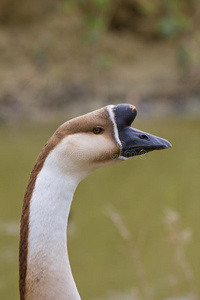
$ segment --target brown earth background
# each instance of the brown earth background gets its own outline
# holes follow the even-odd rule
[[[0,122],[17,121],[22,119],[33,120],[52,118],[62,115],[72,116],[84,113],[104,105],[124,102],[133,103],[144,113],[169,114],[188,113],[197,114],[200,110],[200,2],[196,0],[190,1],[171,0],[167,1],[129,0],[77,0],[61,1],[1,0],[0,7]]]

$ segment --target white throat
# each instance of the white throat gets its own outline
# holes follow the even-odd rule
[[[29,293],[31,300],[35,299],[49,300],[53,299],[62,300],[66,299],[75,300],[81,300],[73,278],[69,262],[67,248],[67,240],[66,236],[68,217],[74,192],[78,184],[83,177],[79,174],[68,174],[54,164],[54,149],[47,158],[36,180],[35,186],[30,205],[29,232],[28,246],[27,277],[27,284],[26,299],[29,299]]]

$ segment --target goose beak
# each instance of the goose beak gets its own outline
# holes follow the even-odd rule
[[[119,104],[113,108],[117,125],[119,137],[122,145],[122,149],[121,156],[128,158],[134,156],[139,155],[155,150],[159,150],[168,148],[172,146],[168,141],[164,139],[150,134],[133,128],[132,129],[131,125],[135,118],[137,114],[137,110],[133,105],[123,104]]]

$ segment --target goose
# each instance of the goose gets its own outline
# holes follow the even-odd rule
[[[22,211],[20,230],[19,261],[19,278],[20,300],[81,300],[72,273],[67,248],[67,237],[66,233],[70,208],[75,190],[80,181],[98,168],[126,160],[127,158],[154,150],[164,149],[172,146],[168,141],[159,137],[143,132],[131,127],[137,113],[135,106],[128,104],[121,104],[117,105],[109,105],[100,109],[67,121],[58,128],[45,145],[38,157],[32,170],[27,188],[25,193]]]

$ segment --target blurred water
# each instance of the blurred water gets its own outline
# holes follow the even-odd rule
[[[69,251],[72,268],[82,299],[94,299],[147,300],[184,299],[200,299],[200,267],[199,263],[200,243],[200,222],[199,213],[200,203],[199,198],[200,158],[199,154],[200,142],[199,136],[200,120],[196,119],[180,119],[176,118],[169,120],[144,121],[136,124],[136,128],[153,133],[168,139],[173,145],[172,149],[164,151],[150,153],[142,157],[137,157],[118,165],[99,170],[81,183],[76,192],[72,207],[69,241]],[[0,299],[7,300],[18,299],[18,258],[19,224],[23,196],[30,172],[34,162],[43,145],[56,128],[57,124],[46,125],[36,124],[23,124],[12,127],[8,126],[0,126],[0,132],[3,142],[0,149],[0,250]],[[115,209],[131,236],[131,242],[126,241],[116,224],[105,211],[109,204]]]

